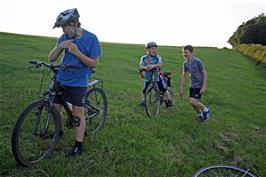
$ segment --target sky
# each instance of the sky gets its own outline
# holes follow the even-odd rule
[[[80,21],[83,28],[97,35],[100,41],[107,42],[144,44],[150,41],[155,41],[159,45],[183,46],[189,44],[195,46],[226,47],[231,47],[227,42],[229,38],[237,28],[240,25],[248,20],[265,12],[266,8],[266,0],[164,0],[91,0],[87,1],[83,0],[0,0],[0,31],[25,34],[58,37],[62,34],[61,28],[53,29],[52,28],[59,13],[67,9],[73,8],[77,8],[80,14]]]

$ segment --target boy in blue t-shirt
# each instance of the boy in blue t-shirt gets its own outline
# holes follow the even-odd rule
[[[164,95],[165,101],[167,105],[167,106],[171,107],[172,106],[172,102],[166,89],[166,85],[162,78],[161,77],[159,71],[162,67],[162,65],[163,65],[161,56],[157,55],[157,44],[154,42],[150,42],[146,44],[145,49],[146,47],[146,52],[147,54],[141,57],[139,65],[139,70],[140,72],[144,72],[144,77],[145,79],[144,83],[144,87],[141,101],[140,106],[144,107],[145,106],[144,95],[146,91],[146,90],[151,82],[153,73],[152,70],[156,68],[158,68],[158,85],[159,89]]]
[[[55,47],[49,54],[49,60],[52,62],[57,60],[63,51],[64,55],[60,63],[63,64],[68,64],[78,66],[74,68],[70,68],[66,70],[59,70],[56,76],[56,81],[66,89],[61,90],[65,95],[68,102],[72,104],[72,108],[73,116],[79,120],[80,124],[75,130],[75,143],[71,151],[72,156],[81,155],[81,145],[83,141],[85,129],[85,120],[84,109],[83,107],[89,79],[92,71],[92,69],[96,67],[98,58],[102,53],[101,46],[96,35],[93,34],[80,27],[79,14],[76,8],[72,9],[66,10],[64,12],[60,13],[56,20],[54,27],[61,27],[64,34],[59,38],[57,43]],[[58,111],[61,112],[61,104],[60,99],[56,97],[54,104]]]

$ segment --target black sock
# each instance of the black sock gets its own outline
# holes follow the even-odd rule
[[[80,148],[81,148],[82,142],[76,141],[75,142],[74,146]]]
[[[59,136],[63,136],[64,132],[65,131],[61,130],[60,129]]]

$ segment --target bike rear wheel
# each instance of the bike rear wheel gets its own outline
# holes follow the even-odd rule
[[[86,133],[93,133],[101,129],[104,125],[107,118],[107,110],[108,112],[107,105],[107,97],[103,89],[99,88],[91,88],[87,93],[85,101],[85,107],[84,105],[85,111],[85,118],[88,123],[87,124],[86,129]]]
[[[237,167],[225,165],[212,165],[198,170],[193,176],[194,177],[230,177],[258,177],[257,175],[253,173],[248,170]]]
[[[166,88],[166,93],[168,94],[169,98],[169,99],[171,102],[173,106],[173,96],[174,96],[173,92],[171,88]],[[164,100],[166,107],[170,107],[169,106],[165,98],[163,93],[161,93],[161,99],[162,97],[161,101],[161,105],[163,101]]]
[[[157,86],[155,85],[150,84],[150,85],[147,89],[145,95],[145,108],[146,112],[149,117],[156,117],[158,115],[160,107],[161,100],[160,93]]]
[[[173,88],[169,87],[166,89],[167,91],[170,99],[173,103],[174,91],[173,93]]]
[[[58,141],[59,132],[61,127],[61,121],[59,113],[55,110],[55,107],[51,107],[48,102],[43,100],[38,101],[34,102],[27,107],[20,115],[16,123],[12,133],[12,151],[15,158],[17,162],[23,166],[29,166],[37,163],[43,159],[47,158],[52,152],[54,148]]]

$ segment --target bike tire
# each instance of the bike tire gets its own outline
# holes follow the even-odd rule
[[[54,106],[50,107],[49,102],[43,100],[39,100],[32,103],[27,107],[24,110],[19,116],[12,133],[12,152],[14,156],[16,161],[22,166],[27,167],[35,164],[48,157],[53,151],[58,141],[59,136],[59,132],[61,128],[61,122],[60,115]],[[41,117],[44,116],[51,118],[49,125],[50,130],[44,132],[44,129],[37,129],[43,124],[39,121],[46,121]],[[37,158],[33,158],[33,151],[37,151],[36,153],[40,155],[35,157]],[[45,150],[43,152],[38,150],[37,144],[40,145],[40,148]],[[25,146],[29,143],[31,147],[27,151]],[[28,128],[28,126],[30,131],[26,131],[22,128]],[[45,147],[47,143],[51,138],[51,142]],[[31,120],[34,124],[32,128]],[[36,109],[37,108],[36,112],[32,112]],[[52,126],[51,121],[54,125]],[[23,138],[25,134],[25,139]]]
[[[107,118],[108,108],[107,98],[106,94],[103,89],[99,88],[93,88],[89,89],[86,95],[85,102],[85,107],[84,105],[85,111],[85,118],[87,123],[86,129],[86,133],[94,133],[98,131],[103,128]],[[99,113],[94,116],[90,115],[91,113],[91,109],[92,109],[95,108],[94,110],[98,109]]]
[[[195,173],[194,173],[192,177],[211,177],[215,176],[222,177],[258,177],[256,174],[248,170],[241,168],[233,166],[227,165],[211,165],[200,169]]]
[[[169,87],[165,90],[167,90],[171,101],[173,101],[174,93],[173,88]]]
[[[145,93],[145,98],[144,96],[145,104],[145,109],[147,114],[149,118],[156,117],[158,115],[160,108],[161,101],[160,94],[158,87],[155,86],[157,85],[150,84]]]

